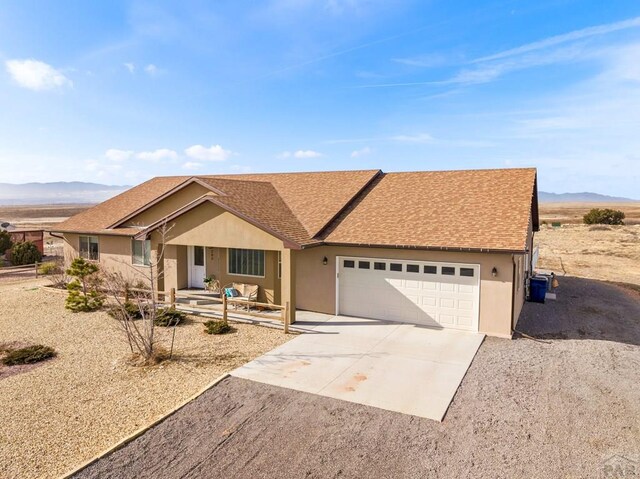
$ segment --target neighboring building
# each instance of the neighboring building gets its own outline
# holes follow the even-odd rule
[[[510,338],[524,302],[534,231],[538,230],[537,182],[535,169],[507,169],[497,170],[385,173],[381,170],[154,178],[59,224],[56,231],[64,234],[66,259],[80,255],[135,278],[137,273],[147,271],[148,265],[159,259],[159,289],[202,287],[204,276],[214,275],[223,284],[233,281],[258,284],[260,301],[295,305],[296,309],[415,323],[438,328],[454,328]],[[170,229],[163,239],[161,231],[164,224]]]
[[[7,230],[11,237],[12,243],[23,242],[27,241],[34,243],[41,254],[44,255],[44,230],[28,229],[9,229]]]

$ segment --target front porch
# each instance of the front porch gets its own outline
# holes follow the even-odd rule
[[[168,291],[173,288],[179,293],[175,299],[185,307],[195,307],[207,305],[207,309],[211,308],[223,310],[220,301],[220,291],[208,291],[205,284],[207,278],[217,281],[221,290],[234,284],[240,283],[257,286],[256,302],[271,305],[280,305],[289,304],[289,322],[295,321],[295,287],[291,265],[291,250],[260,250],[194,245],[178,245],[166,244],[158,249],[163,255],[159,270],[158,288],[162,291]],[[181,300],[182,293],[190,293]]]

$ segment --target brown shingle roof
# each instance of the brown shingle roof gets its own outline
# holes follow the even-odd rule
[[[301,246],[319,243],[406,247],[517,251],[525,249],[536,176],[535,169],[510,169],[400,173],[383,174],[378,170],[306,173],[260,174],[154,178],[59,224],[55,231],[134,235],[141,229],[109,227],[193,178],[223,194],[206,195],[206,200],[216,203],[266,229]]]
[[[314,237],[378,174],[381,170],[363,170],[359,171],[343,171],[295,173],[252,174],[217,176],[219,178],[265,181],[272,184],[280,196],[306,230],[310,237]]]
[[[211,177],[200,179],[225,193],[220,196],[216,195],[209,198],[214,202],[245,217],[250,218],[267,229],[272,231],[282,238],[287,238],[300,245],[309,243],[311,239],[308,233],[280,196],[271,183],[262,181],[251,181]]]
[[[525,250],[536,175],[535,169],[505,169],[495,170],[439,171],[383,174],[340,216],[324,235],[323,240],[328,243],[430,248],[521,251]]]
[[[67,232],[98,233],[128,235],[135,234],[138,230],[131,228],[120,228],[107,230],[108,227],[129,214],[143,207],[158,197],[164,194],[186,181],[190,177],[178,176],[157,177],[147,181],[68,219],[56,225],[56,231]]]

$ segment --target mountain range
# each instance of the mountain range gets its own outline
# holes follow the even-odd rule
[[[569,193],[554,193],[539,191],[538,196],[540,203],[565,203],[569,202],[576,203],[617,203],[636,202],[640,201],[628,198],[610,196],[591,192]]]
[[[96,203],[101,202],[122,192],[131,187],[126,185],[110,185],[82,182],[52,182],[48,183],[32,183],[18,184],[0,183],[0,205],[60,204],[77,203]],[[609,196],[590,192],[574,193],[552,193],[539,191],[539,199],[540,203],[561,202],[590,203],[615,203],[640,201],[633,199]]]
[[[18,184],[0,183],[0,205],[55,204],[82,203],[99,203],[124,191],[131,187],[124,185],[120,186],[81,182],[52,182],[48,183],[32,183]]]

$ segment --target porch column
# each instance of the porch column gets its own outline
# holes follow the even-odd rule
[[[178,289],[178,270],[177,245],[170,245],[164,244],[163,267],[163,275],[164,291],[168,291],[172,288]]]
[[[296,274],[295,251],[290,249],[285,248],[281,250],[281,301],[283,305],[289,304],[288,317],[290,325],[295,322],[296,302]]]

